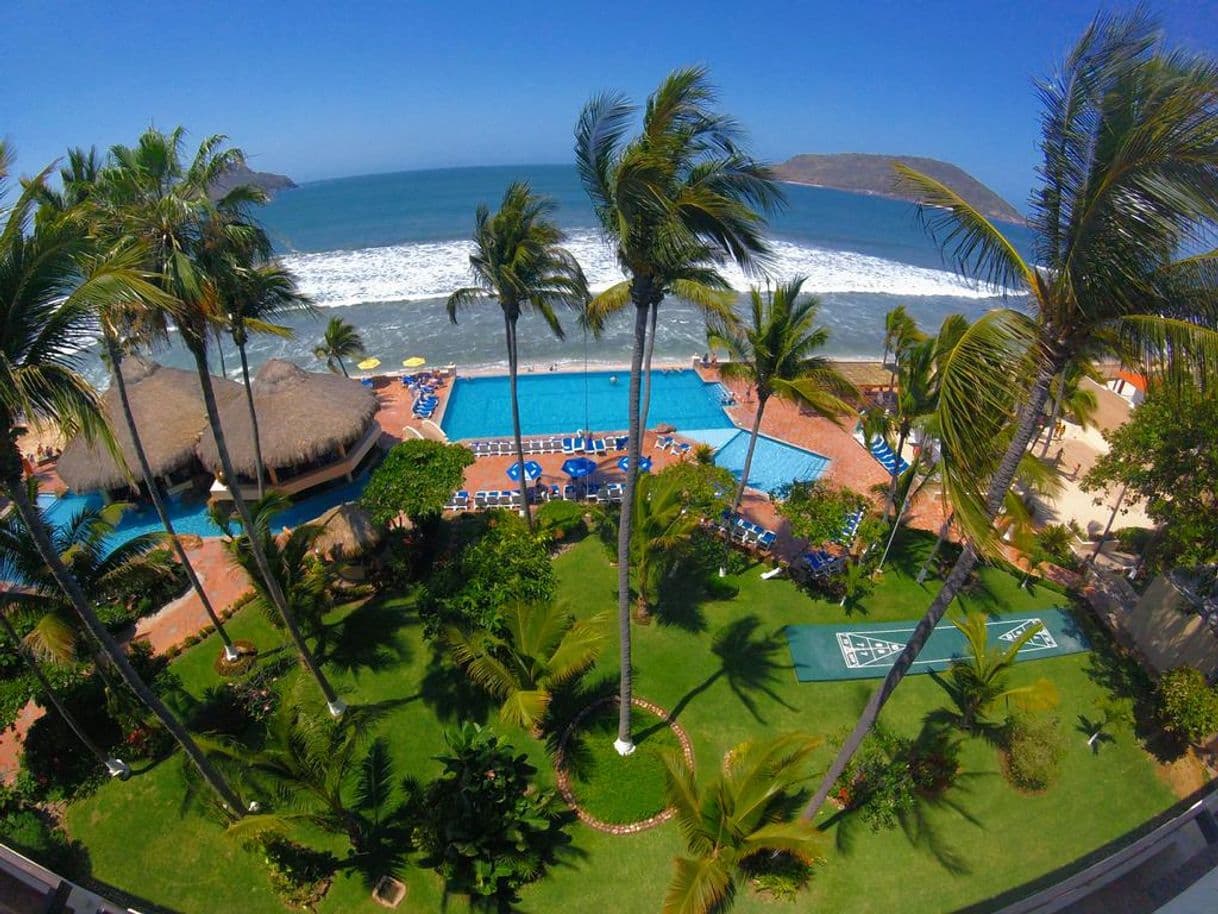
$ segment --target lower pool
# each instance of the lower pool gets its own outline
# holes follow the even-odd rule
[[[828,467],[829,459],[821,455],[763,435],[758,437],[751,467],[748,484],[754,488],[772,493],[793,482],[809,482],[818,480]],[[729,470],[739,480],[742,475],[750,440],[749,432],[740,431],[720,447],[715,454],[715,463]]]

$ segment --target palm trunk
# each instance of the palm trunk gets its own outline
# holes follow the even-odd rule
[[[896,510],[897,490],[900,474],[899,466],[904,446],[907,439],[908,432],[903,425],[898,436],[894,467],[891,477],[885,511],[886,520],[889,513]]]
[[[929,572],[931,566],[940,549],[948,536],[952,522],[954,518],[954,512],[951,512],[941,525],[936,543],[932,550],[928,555],[920,569],[916,579],[919,584],[924,582]]]
[[[1107,540],[1115,521],[1117,515],[1127,494],[1127,485],[1123,485],[1115,503],[1114,504],[1104,530],[1099,539],[1093,551],[1088,557],[1086,561],[1086,565],[1093,565],[1101,552],[1104,544]]]
[[[750,474],[753,457],[765,408],[768,400],[768,396],[764,397],[759,394],[758,399],[758,406],[751,434],[749,446],[744,463],[740,482],[733,505],[733,511],[738,511],[743,498]]]
[[[936,597],[916,627],[912,636],[879,688],[870,698],[856,725],[825,774],[815,795],[801,815],[810,821],[818,812],[847,765],[877,721],[880,713],[888,699],[907,673],[948,608],[958,594],[976,563],[978,555],[970,542],[965,547]],[[1013,481],[1020,461],[1032,438],[1049,392],[1051,380],[1066,360],[1059,355],[1053,355],[1040,369],[1028,400],[1020,414],[1018,428],[990,485],[986,503],[987,515],[991,520],[996,516]]]
[[[95,614],[76,579],[68,570],[55,550],[41,518],[30,501],[19,472],[8,472],[5,479],[5,488],[48,568],[87,629],[113,663],[125,683],[142,703],[151,711],[178,743],[233,816],[241,817],[243,810],[239,797],[207,758],[186,729],[136,673],[125,653]],[[15,443],[11,440],[6,443],[6,461],[18,468],[20,459]]]
[[[1064,397],[1064,377],[1058,379],[1059,383],[1059,388],[1057,394],[1054,398],[1053,408],[1050,416],[1042,450],[1040,455],[1042,459],[1046,458],[1052,443],[1055,428],[1059,417]]]
[[[222,338],[221,332],[218,329],[215,334],[216,344],[220,366],[221,374],[223,377],[227,377],[225,358],[223,353]]]
[[[226,660],[235,661],[239,655],[213,606],[196,573],[185,549],[177,534],[149,463],[131,406],[121,369],[123,354],[116,341],[108,332],[105,336],[105,344],[111,363],[115,388],[118,392],[126,425],[130,435],[145,486],[159,518],[174,547],[176,555],[203,607],[223,644]]]
[[[507,341],[509,368],[509,382],[512,413],[514,443],[520,477],[523,513],[529,530],[533,531],[533,520],[528,498],[528,488],[525,473],[525,466],[517,391],[518,354],[517,350],[516,319],[505,311],[505,329]]]
[[[643,385],[642,404],[640,412],[640,428],[644,433],[648,426],[648,422],[651,393],[651,368],[655,342],[655,337],[658,314],[658,304],[649,306],[649,323],[643,369]]]
[[[0,627],[9,639],[13,641],[14,646],[38,682],[43,693],[61,717],[81,742],[98,760],[112,777],[127,778],[130,773],[129,767],[120,759],[108,756],[88,735],[64,705],[29,648],[21,640],[5,613],[0,612]]]
[[[251,423],[256,467],[256,477],[259,499],[265,497],[265,469],[262,454],[258,421],[254,403],[244,339],[237,342],[247,407]]]
[[[192,346],[209,423],[216,441],[219,458],[235,509],[240,519],[259,573],[284,623],[301,659],[319,685],[332,716],[340,717],[346,707],[334,691],[309,648],[288,605],[279,582],[274,576],[261,541],[256,534],[254,522],[248,507],[240,493],[236,475],[233,469],[219,417],[213,388],[207,368],[205,350]]]
[[[650,284],[640,288],[636,278],[631,289],[636,311],[628,400],[628,465],[618,532],[618,605],[620,678],[619,699],[619,728],[615,747],[619,754],[626,755],[635,751],[631,733],[632,670],[631,662],[630,548],[633,509],[641,447],[640,406],[639,401],[642,363],[646,344],[651,291]]]
[[[341,355],[336,355],[335,357],[344,376],[344,377],[349,378],[349,374],[345,366],[345,364]]]

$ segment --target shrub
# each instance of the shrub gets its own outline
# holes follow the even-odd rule
[[[869,735],[839,780],[836,796],[845,808],[858,811],[874,832],[895,828],[914,807],[920,796],[936,796],[952,785],[959,770],[959,742],[943,730],[926,729],[917,739],[907,739],[878,729]]]
[[[1081,564],[1071,547],[1074,537],[1073,531],[1064,524],[1048,525],[1036,533],[1031,557],[1037,564],[1048,562],[1067,569],[1075,569]]]
[[[268,868],[272,886],[281,900],[289,907],[311,910],[326,894],[332,876],[338,867],[338,859],[331,853],[314,850],[282,837],[267,837],[261,844],[265,864]]]
[[[815,868],[814,864],[790,853],[782,852],[774,854],[763,852],[745,858],[741,863],[741,868],[753,889],[762,895],[780,901],[794,901],[800,892],[805,889],[811,880]]]
[[[1012,717],[1008,722],[1005,735],[1005,749],[1006,757],[1005,774],[1010,783],[1021,790],[1030,791],[1041,791],[1047,789],[1057,777],[1060,763],[1065,753],[1065,745],[1059,719],[1055,716],[1034,716],[1021,714]]]
[[[97,759],[85,748],[61,716],[52,708],[32,725],[25,738],[21,764],[38,798],[56,799],[69,798],[91,789],[104,779],[105,773]],[[59,695],[68,711],[94,742],[104,751],[121,743],[125,731],[108,711],[104,685],[96,674],[72,689]]]
[[[537,532],[552,543],[567,541],[583,535],[587,529],[584,516],[590,509],[595,510],[595,506],[586,505],[565,501],[548,501],[536,511],[535,522]]]
[[[438,517],[456,489],[461,485],[465,468],[474,462],[474,455],[467,447],[420,439],[409,439],[394,446],[372,473],[359,500],[375,522],[382,525],[389,525],[402,513],[417,524]]]
[[[83,853],[82,848],[68,839],[64,832],[50,822],[45,814],[31,806],[12,791],[0,787],[0,833],[5,844],[56,872],[70,878],[77,875]]]
[[[1209,686],[1204,675],[1197,669],[1182,667],[1170,671],[1163,675],[1158,684],[1158,709],[1165,729],[1193,743],[1198,743],[1218,729],[1218,689]]]

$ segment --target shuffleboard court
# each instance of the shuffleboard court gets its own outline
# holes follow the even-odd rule
[[[883,677],[894,664],[916,627],[916,621],[843,625],[788,625],[785,630],[798,681],[821,681]],[[1014,642],[1024,632],[1039,622],[1042,629],[1018,651],[1020,661],[1081,652],[1090,649],[1086,638],[1071,613],[1053,607],[1038,612],[993,616],[987,621],[990,644],[997,647]],[[966,650],[965,640],[949,619],[944,618],[934,631],[909,672],[915,673],[946,669],[954,658],[962,656]]]

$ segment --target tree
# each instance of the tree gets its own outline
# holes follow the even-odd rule
[[[409,439],[394,446],[372,473],[359,501],[377,524],[390,525],[403,515],[417,524],[425,524],[438,518],[454,492],[461,486],[466,468],[474,463],[475,458],[467,447],[423,439]]]
[[[787,821],[796,808],[792,802],[805,776],[804,768],[818,741],[797,735],[784,735],[764,741],[739,744],[726,755],[722,771],[708,785],[699,786],[695,773],[682,756],[666,756],[666,800],[676,811],[677,823],[685,841],[687,854],[674,858],[674,872],[661,907],[662,914],[709,914],[726,910],[733,898],[741,866],[759,854],[790,854],[809,864],[821,857],[821,833],[809,821]]]
[[[598,95],[584,107],[576,128],[576,159],[580,177],[605,234],[613,241],[618,262],[627,275],[629,300],[636,309],[628,400],[628,470],[619,529],[618,558],[618,611],[620,650],[620,719],[616,747],[622,755],[631,752],[630,548],[641,435],[639,401],[642,363],[647,343],[649,314],[683,281],[712,289],[728,288],[717,267],[730,260],[749,270],[766,254],[760,211],[768,211],[783,200],[772,173],[745,153],[737,124],[714,109],[715,97],[704,69],[690,68],[672,72],[647,100],[640,134],[630,142],[624,141],[635,110],[622,95]]]
[[[842,398],[857,398],[858,390],[822,355],[817,354],[829,341],[829,329],[816,325],[820,304],[813,296],[800,297],[805,278],[797,278],[763,292],[754,286],[750,294],[751,307],[748,322],[739,326],[718,322],[713,324],[708,338],[726,350],[730,360],[720,366],[721,377],[744,380],[756,388],[757,406],[741,478],[732,509],[738,509],[744,495],[766,405],[772,396],[792,401],[837,424],[841,415],[854,411]]]
[[[1082,380],[1102,381],[1102,377],[1091,362],[1082,356],[1071,361],[1053,381],[1049,392],[1054,406],[1045,421],[1046,429],[1045,438],[1040,455],[1042,459],[1047,456],[1059,417],[1064,415],[1067,419],[1085,429],[1089,426],[1098,408],[1098,399],[1094,392],[1082,386]]]
[[[1218,525],[1213,520],[1218,497],[1218,394],[1211,388],[1204,391],[1192,383],[1166,383],[1153,387],[1144,402],[1136,408],[1127,422],[1105,434],[1109,447],[1082,481],[1084,489],[1099,490],[1115,485],[1127,486],[1130,493],[1144,500],[1147,512],[1162,529],[1155,546],[1161,565],[1197,565],[1214,561],[1218,553]]]
[[[455,661],[464,668],[472,680],[502,702],[500,709],[500,720],[538,733],[554,689],[578,677],[595,663],[602,647],[604,618],[598,615],[581,622],[553,603],[543,604],[516,604],[503,613],[503,632],[450,626],[444,637]]]
[[[364,354],[365,348],[362,337],[356,328],[339,317],[332,317],[327,324],[322,341],[313,351],[315,357],[325,360],[327,368],[337,374],[336,367],[346,377],[350,377],[343,358],[354,358]]]
[[[569,841],[563,830],[565,820],[552,790],[539,788],[532,782],[536,771],[524,755],[487,729],[468,723],[446,735],[448,753],[437,757],[444,767],[441,775],[426,785],[409,778],[406,783],[412,832],[422,866],[434,869],[445,879],[447,891],[469,895],[474,910],[507,911],[517,901],[519,888],[540,878],[554,861],[557,849]]]
[[[892,447],[898,458],[891,471],[886,511],[895,517],[899,512],[897,490],[901,473],[900,462],[906,443],[915,429],[924,429],[936,407],[937,393],[935,369],[939,343],[937,338],[926,338],[919,332],[920,339],[896,349],[894,370],[895,386],[891,410],[878,407],[871,409],[863,427],[871,434],[879,433],[885,439],[893,437]]]
[[[60,589],[128,687],[173,736],[232,815],[240,816],[243,808],[235,792],[208,761],[186,729],[136,673],[127,656],[96,615],[80,585],[59,556],[26,488],[16,430],[19,419],[31,423],[52,422],[69,435],[78,431],[92,438],[105,438],[107,434],[95,393],[77,371],[98,303],[157,294],[139,271],[137,258],[129,252],[100,259],[93,258],[92,244],[79,227],[62,220],[47,220],[29,227],[35,197],[46,172],[28,183],[7,214],[0,235],[0,482]],[[0,177],[6,172],[7,158],[0,146]]]
[[[678,479],[663,473],[640,478],[636,487],[633,517],[634,531],[630,541],[630,563],[633,570],[636,621],[645,623],[650,620],[651,608],[659,601],[659,589],[664,579],[678,568],[686,557],[705,518],[700,512],[691,508]]]
[[[503,314],[508,358],[509,384],[516,455],[522,481],[524,477],[524,458],[517,392],[517,377],[519,361],[517,323],[524,309],[536,310],[559,340],[565,336],[554,307],[559,304],[581,308],[588,299],[586,279],[576,259],[560,244],[565,237],[552,218],[557,206],[550,199],[534,194],[526,183],[514,182],[506,189],[499,209],[492,217],[487,206],[480,204],[475,215],[474,252],[468,257],[475,285],[455,290],[447,300],[447,312],[455,325],[459,309],[484,298],[496,298]],[[521,502],[529,530],[534,526],[527,497]]]
[[[946,185],[898,164],[905,186],[919,193],[921,219],[962,273],[1029,296],[1028,315],[998,310],[969,328],[972,339],[943,370],[937,426],[956,459],[947,479],[957,520],[970,537],[947,579],[832,764],[805,814],[812,817],[971,572],[979,553],[993,543],[992,526],[1044,410],[1051,382],[1075,357],[1104,350],[1123,359],[1156,365],[1216,355],[1218,336],[1212,330],[1212,255],[1173,261],[1174,252],[1200,248],[1218,211],[1218,78],[1211,62],[1165,50],[1151,20],[1139,12],[1123,17],[1099,16],[1090,24],[1056,76],[1039,87],[1043,105],[1041,182],[1033,195],[1029,225],[1034,235],[1035,267],[997,227]],[[985,446],[1004,427],[1011,429],[1006,451],[995,466]]]
[[[792,535],[813,545],[821,545],[836,541],[840,536],[848,516],[868,505],[866,497],[845,487],[835,489],[823,481],[794,483],[786,491],[785,498],[777,504],[779,512],[788,523]]]
[[[890,391],[897,385],[897,366],[904,351],[925,339],[917,325],[916,321],[908,312],[904,305],[899,305],[885,313],[884,351],[881,362],[887,365],[890,352],[894,358],[894,366],[891,373]]]
[[[967,731],[976,731],[988,728],[998,722],[988,719],[996,707],[1013,705],[1021,710],[1046,710],[1058,704],[1058,693],[1052,681],[1042,677],[1030,685],[1014,687],[1009,685],[1010,673],[1017,660],[1018,652],[1043,630],[1040,623],[1029,624],[1010,645],[997,649],[989,647],[987,617],[982,613],[970,613],[962,619],[953,619],[953,624],[965,639],[967,651],[964,656],[953,659],[945,675],[932,671],[931,678],[946,692],[955,709],[948,714],[953,723]]]

